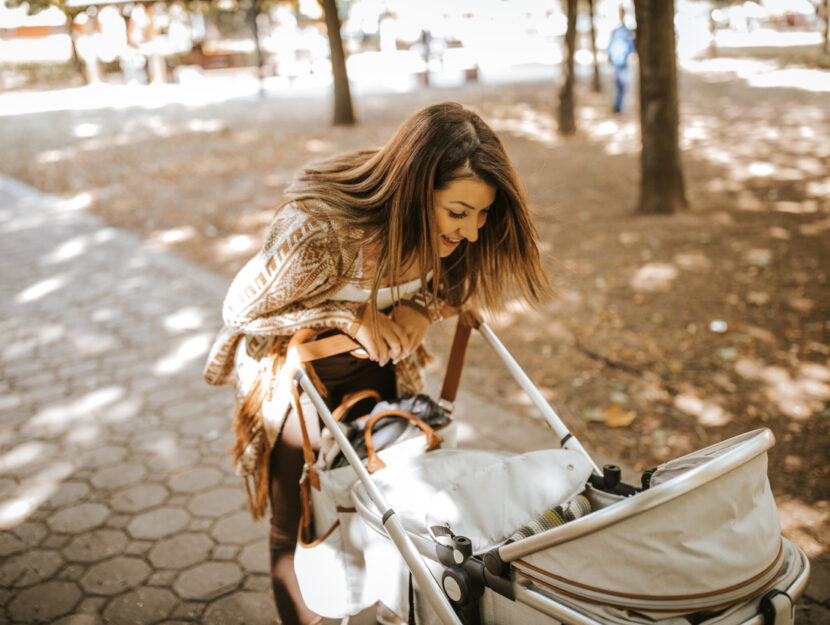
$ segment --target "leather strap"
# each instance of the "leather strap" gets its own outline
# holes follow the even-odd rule
[[[378,392],[372,389],[366,389],[346,395],[342,401],[332,413],[332,415],[335,421],[341,421],[343,418],[354,405],[365,399],[370,398],[374,399],[376,403],[381,401],[381,397]]]
[[[351,351],[356,357],[363,358],[367,357],[361,345],[346,334],[338,334],[314,341],[309,341],[314,335],[316,331],[305,329],[297,332],[289,343],[289,348],[295,351],[300,363],[307,363],[317,359],[324,358]],[[467,310],[460,312],[441,390],[440,398],[452,403],[456,399],[468,343],[472,328],[477,326],[480,321],[479,317],[474,311]]]
[[[414,423],[426,434],[427,442],[427,452],[439,448],[443,441],[442,437],[435,432],[435,430],[419,418],[407,412],[400,410],[392,409],[380,411],[373,415],[367,422],[365,426],[365,437],[367,452],[367,469],[369,473],[373,473],[378,470],[386,466],[376,453],[372,439],[372,430],[376,422],[380,419],[387,416],[395,416],[404,418]]]
[[[460,382],[465,357],[471,331],[481,321],[476,313],[470,310],[460,312],[458,320],[441,391],[440,398],[451,403],[455,401]]]
[[[300,343],[292,346],[298,355],[300,362],[304,363],[323,358],[339,354],[356,350],[363,350],[362,346],[352,338],[345,334],[338,334],[314,341]],[[356,352],[355,356],[359,358],[366,358],[369,356]]]

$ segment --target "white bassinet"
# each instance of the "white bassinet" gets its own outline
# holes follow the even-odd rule
[[[542,412],[563,443],[562,448],[518,454],[464,449],[437,449],[394,464],[370,477],[346,440],[335,437],[357,474],[350,496],[363,527],[354,530],[366,557],[362,573],[377,588],[376,597],[405,620],[412,615],[417,623],[466,623],[546,625],[557,622],[584,625],[646,623],[666,625],[784,625],[793,621],[793,601],[804,591],[810,568],[802,551],[781,536],[777,510],[767,479],[767,450],[775,443],[771,430],[755,430],[677,459],[646,473],[639,487],[621,484],[617,467],[597,468],[483,321],[465,315],[458,330],[466,344],[462,323],[478,328]],[[296,377],[326,423],[328,412],[303,371]],[[582,510],[576,519],[562,518],[562,506]]]

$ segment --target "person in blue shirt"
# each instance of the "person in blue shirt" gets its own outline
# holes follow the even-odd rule
[[[607,51],[609,60],[614,68],[615,84],[616,88],[614,106],[614,113],[622,112],[626,90],[630,80],[630,75],[628,65],[628,58],[635,50],[634,38],[632,33],[625,25],[625,9],[620,6],[620,24],[612,31]]]

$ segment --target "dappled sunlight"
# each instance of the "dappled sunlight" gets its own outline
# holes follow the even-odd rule
[[[84,122],[75,127],[73,133],[79,140],[64,148],[44,150],[35,156],[36,163],[51,164],[74,160],[81,154],[105,151],[114,147],[127,148],[153,138],[168,138],[191,133],[216,133],[225,129],[224,121],[215,118],[175,120],[170,120],[158,114],[131,120],[118,132],[102,137],[102,125],[91,122]]]
[[[74,136],[80,138],[90,138],[100,134],[102,127],[100,124],[89,122],[83,122],[76,125],[73,130]]]
[[[695,418],[702,426],[711,427],[720,427],[725,425],[731,421],[734,417],[721,406],[713,401],[702,398],[690,393],[683,393],[674,398],[674,406],[681,411]]]
[[[558,131],[557,121],[551,112],[538,110],[526,103],[510,105],[501,105],[494,107],[493,111],[488,117],[488,123],[497,131],[507,132],[522,138],[538,142],[551,147],[557,145],[561,140]]]
[[[812,68],[780,68],[777,61],[725,56],[716,58],[678,58],[678,66],[684,70],[712,80],[729,80],[736,78],[744,80],[749,86],[761,88],[789,88],[821,93],[830,91],[830,71]]]
[[[15,301],[20,304],[28,304],[34,302],[54,293],[65,286],[68,280],[68,276],[64,275],[58,275],[40,281],[26,288],[15,296]]]
[[[164,356],[157,360],[152,369],[155,375],[168,376],[179,372],[196,361],[202,360],[207,354],[214,337],[213,332],[197,334],[181,341]]]
[[[629,284],[637,291],[665,291],[669,289],[677,278],[679,274],[677,268],[673,265],[665,263],[649,263],[636,270]]]
[[[194,307],[187,307],[179,310],[174,313],[164,316],[162,323],[166,330],[171,333],[179,333],[185,331],[201,329],[204,326],[206,313],[201,309]]]
[[[826,554],[826,549],[821,542],[830,532],[830,502],[823,500],[815,502],[805,502],[790,496],[777,497],[777,503],[783,534],[798,544],[809,558],[816,558]]]
[[[633,117],[608,119],[606,115],[594,108],[586,108],[580,111],[578,126],[599,144],[608,155],[637,154],[640,149],[640,132],[638,120]]]
[[[816,363],[805,363],[794,371],[778,365],[769,365],[760,360],[751,358],[741,358],[734,364],[735,373],[746,379],[759,381],[762,385],[764,394],[784,414],[794,419],[805,420],[817,415],[825,408],[826,402],[830,401],[830,370],[827,366]]]
[[[57,264],[69,261],[83,254],[87,249],[89,245],[89,238],[86,234],[65,241],[59,245],[56,249],[45,256],[41,258],[41,262],[46,265]]]
[[[149,240],[154,243],[160,244],[164,246],[169,246],[187,241],[197,236],[197,232],[194,227],[188,225],[154,232],[149,235]]]
[[[78,423],[83,421],[89,417],[90,413],[96,413],[112,406],[126,395],[126,387],[119,385],[111,385],[106,387],[94,390],[75,398],[68,398],[64,401],[55,402],[38,411],[29,420],[29,426],[34,434],[52,435],[65,433]]]

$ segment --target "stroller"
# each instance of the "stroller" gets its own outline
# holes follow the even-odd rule
[[[559,448],[521,454],[452,448],[452,421],[437,428],[412,415],[402,414],[426,434],[375,450],[372,426],[390,411],[372,418],[364,428],[367,458],[358,455],[348,427],[338,421],[344,410],[328,411],[304,363],[329,354],[361,347],[343,335],[303,345],[294,377],[326,427],[330,445],[316,457],[306,454],[311,509],[303,511],[309,536],[298,544],[295,566],[303,595],[311,608],[328,617],[345,617],[380,601],[408,623],[567,625],[784,625],[794,623],[793,603],[806,588],[810,566],[802,550],[781,536],[777,510],[767,479],[767,451],[775,442],[769,429],[751,431],[643,472],[639,486],[623,483],[619,467],[607,464],[600,470],[489,327],[473,312],[460,313],[439,403],[445,413],[452,411],[470,332],[477,328],[558,436]],[[344,455],[349,465],[327,471],[333,452]],[[337,534],[329,550],[319,548]]]

